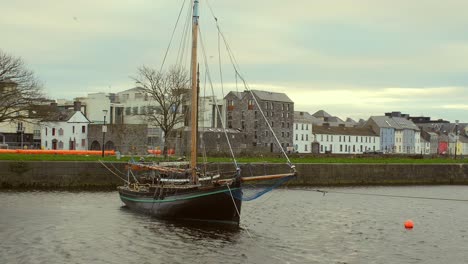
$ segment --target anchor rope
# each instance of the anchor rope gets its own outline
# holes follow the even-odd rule
[[[316,192],[322,193],[324,197],[328,193],[342,194],[351,195],[371,196],[386,197],[397,198],[418,199],[430,200],[451,201],[464,202],[468,202],[468,199],[447,198],[435,197],[416,196],[406,195],[381,194],[364,193],[354,192],[333,191],[331,190],[309,189],[289,188],[287,189],[294,190]]]

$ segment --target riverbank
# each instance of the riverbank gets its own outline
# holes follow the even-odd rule
[[[468,164],[464,163],[454,164],[383,164],[361,163],[323,163],[319,164],[301,163],[296,165],[299,177],[288,182],[288,186],[333,186],[372,185],[418,185],[441,184],[468,185]],[[88,161],[0,161],[0,189],[15,189],[19,188],[36,189],[112,189],[122,184],[122,180],[107,170],[100,162]],[[249,176],[250,174],[281,173],[285,172],[288,167],[283,164],[257,163],[255,164],[240,164],[244,176]],[[118,173],[125,173],[125,163],[119,162],[107,162],[106,165]],[[232,165],[224,163],[215,165],[221,170],[233,170]]]

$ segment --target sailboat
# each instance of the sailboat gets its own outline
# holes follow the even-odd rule
[[[190,162],[186,168],[169,164],[149,164],[141,162],[132,162],[128,167],[127,178],[124,185],[117,188],[122,202],[131,209],[140,212],[162,219],[166,219],[215,222],[239,225],[242,204],[245,186],[246,182],[265,181],[274,181],[281,182],[296,176],[296,170],[291,163],[289,173],[267,175],[243,176],[239,165],[235,162],[235,172],[228,174],[208,172],[200,168],[197,162],[198,152],[198,107],[199,93],[197,67],[197,43],[199,28],[199,0],[194,0],[192,14],[191,80],[191,111],[190,117],[191,121]],[[142,180],[135,176],[135,171],[144,171],[148,172],[146,180]],[[265,190],[258,190],[257,197],[266,192]]]

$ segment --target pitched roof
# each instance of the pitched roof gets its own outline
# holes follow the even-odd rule
[[[252,91],[260,100],[269,101],[285,102],[289,103],[293,103],[293,101],[284,93],[280,93],[264,91],[256,90],[252,90]]]
[[[402,117],[393,117],[390,119],[393,119],[400,127],[400,129],[409,129],[413,130],[420,131],[419,127],[415,125],[412,121]]]
[[[313,114],[311,114],[315,117],[319,118],[332,117],[332,116],[323,110],[320,110],[318,111]]]
[[[224,97],[226,97],[230,94],[232,94],[238,98],[238,99],[242,99],[243,95],[243,94],[244,93],[235,91],[231,91]]]
[[[374,121],[377,125],[378,127],[383,128],[390,128],[399,129],[400,127],[394,120],[387,116],[371,116],[370,119]]]
[[[50,113],[46,118],[41,121],[43,121],[47,122],[48,121],[53,122],[57,122],[68,121],[75,113],[76,112],[72,109],[65,109],[67,110],[63,110]]]
[[[333,126],[323,126],[313,125],[313,126],[312,130],[314,134],[324,134],[341,135],[345,135],[366,136],[378,136],[377,134],[373,132],[370,128],[344,127],[337,126],[339,127]]]

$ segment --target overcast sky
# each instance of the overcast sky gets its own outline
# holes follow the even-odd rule
[[[289,1],[271,0],[210,0],[209,4],[215,14],[241,69],[251,88],[287,93],[295,103],[295,109],[312,113],[322,109],[341,118],[351,117],[357,119],[399,110],[414,116],[422,115],[454,121],[468,122],[468,0],[391,0],[293,0]],[[74,1],[68,0],[14,1],[0,0],[0,48],[9,54],[21,57],[43,82],[47,95],[53,99],[62,98],[69,99],[95,92],[118,92],[135,86],[130,76],[135,76],[137,68],[144,64],[159,69],[183,0],[132,1],[108,0],[90,0]],[[209,63],[218,62],[217,38],[214,21],[206,1],[201,0],[201,26]],[[223,80],[225,93],[236,88],[233,70],[229,67],[227,58],[223,58]],[[220,86],[219,67],[209,68],[216,88]],[[173,46],[179,46],[180,40],[174,40]]]

